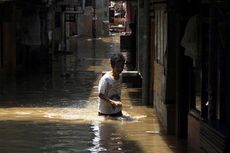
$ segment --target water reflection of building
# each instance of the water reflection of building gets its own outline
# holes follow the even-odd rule
[[[97,0],[95,8],[95,18],[92,17],[93,10],[92,1],[82,0],[75,1],[69,0],[55,1],[57,0],[42,1],[44,0],[34,1],[19,0],[15,1],[9,0],[0,1],[1,14],[0,23],[0,72],[3,74],[14,74],[17,72],[31,73],[33,71],[48,71],[51,67],[49,62],[53,55],[58,51],[69,51],[69,38],[73,36],[83,36],[92,37],[92,21],[95,19],[96,35],[99,36],[107,36],[109,33],[108,25],[109,21],[108,4],[107,0]]]

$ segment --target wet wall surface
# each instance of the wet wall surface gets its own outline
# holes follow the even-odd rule
[[[186,152],[186,143],[171,136],[167,136],[161,127],[157,118],[155,110],[151,107],[144,106],[141,102],[141,88],[130,88],[127,84],[123,84],[122,95],[122,100],[124,111],[124,116],[117,118],[106,118],[101,116],[97,116],[98,82],[102,72],[110,70],[109,58],[112,53],[119,51],[119,36],[112,36],[110,37],[93,39],[87,38],[70,38],[69,43],[70,52],[68,54],[62,53],[57,53],[53,56],[52,67],[52,72],[44,74],[35,74],[19,75],[13,79],[6,78],[1,80],[0,85],[0,150],[1,153],[61,153],[90,152],[94,153],[101,152],[115,152],[162,153],[182,153]]]

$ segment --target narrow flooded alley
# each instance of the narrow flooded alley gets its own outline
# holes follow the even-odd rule
[[[68,39],[69,49],[68,53],[64,52],[57,52],[52,58],[52,73],[42,74],[35,73],[26,75],[19,75],[15,78],[10,78],[2,79],[0,85],[0,133],[1,137],[0,142],[0,153],[61,153],[90,152],[95,153],[100,152],[121,153],[126,152],[135,153],[183,153],[187,152],[186,141],[179,140],[174,136],[169,136],[165,134],[160,125],[155,112],[154,108],[142,105],[141,100],[141,88],[133,88],[124,83],[122,87],[122,100],[124,113],[124,117],[114,118],[106,118],[97,115],[98,86],[98,82],[102,72],[110,70],[109,58],[111,54],[120,51],[120,38],[118,34],[113,36],[94,39],[82,37],[72,37]]]

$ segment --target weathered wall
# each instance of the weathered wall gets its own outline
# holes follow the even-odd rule
[[[96,8],[97,21],[96,24],[96,35],[101,36],[107,36],[109,33],[109,10],[108,5],[109,7],[109,2],[106,0],[99,0],[101,1],[96,0],[97,3]]]
[[[200,147],[201,149],[200,138],[200,121],[199,117],[197,117],[191,114],[189,114],[188,117],[188,141],[187,139],[188,143],[188,148],[196,153],[200,153],[201,152]]]
[[[109,10],[108,6],[109,4],[107,0],[95,0],[96,4],[95,10],[96,12],[96,19],[95,23],[96,29],[96,36],[108,36],[109,32]],[[85,9],[83,14],[79,14],[78,17],[78,34],[81,35],[88,36],[92,36],[92,31],[93,13],[93,7],[91,6],[87,6]]]
[[[154,105],[156,109],[158,116],[162,124],[165,131],[169,134],[175,134],[175,105],[173,104],[166,104],[165,101],[165,95],[166,79],[164,73],[164,69],[162,65],[161,64],[155,63],[154,66]]]
[[[47,39],[44,34],[45,33],[42,33],[47,31],[45,23],[45,18],[44,16],[42,20],[37,8],[33,6],[30,6],[34,9],[31,13],[31,8],[23,7],[18,7],[17,10],[17,21],[16,25],[17,35],[17,68],[20,72],[25,71],[25,73],[27,73],[33,70],[37,69],[44,63],[42,60],[46,55],[42,56],[45,51],[44,49],[41,49],[41,46],[46,44]]]
[[[81,35],[92,36],[92,10],[93,12],[92,7],[86,7],[84,13],[85,14],[79,14],[78,17],[78,34]]]
[[[14,29],[14,25],[11,21],[11,23],[4,23],[3,26],[4,31],[3,34],[3,58],[4,60],[3,67],[6,73],[10,75],[15,73],[16,67],[16,54],[15,37],[15,31],[12,29]]]
[[[1,60],[0,71],[2,77],[2,74],[11,75],[15,73],[16,65],[16,53],[15,34],[15,7],[14,3],[8,3],[4,4],[4,3],[0,5],[0,10],[1,18],[0,16],[1,31],[1,35],[0,33],[1,39],[0,37],[1,45]]]

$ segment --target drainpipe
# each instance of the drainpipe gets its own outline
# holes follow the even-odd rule
[[[149,27],[149,0],[146,0],[142,3],[144,3],[144,10],[143,12],[144,16],[143,29],[144,27],[143,34],[144,32],[143,37],[143,71],[142,88],[142,103],[147,105],[148,103],[149,105],[149,78],[150,74],[149,69],[150,71],[149,60]],[[141,0],[139,0],[140,3]]]

